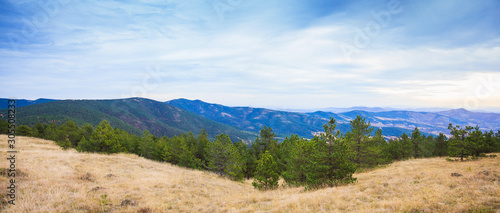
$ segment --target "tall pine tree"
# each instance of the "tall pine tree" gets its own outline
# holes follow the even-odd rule
[[[234,180],[240,180],[244,177],[243,173],[245,164],[237,149],[233,145],[230,138],[224,134],[216,136],[216,140],[208,145],[206,149],[207,155],[208,164],[207,168],[221,176],[226,176]]]
[[[276,162],[274,161],[273,156],[268,152],[270,151],[266,151],[262,156],[262,158],[258,163],[254,176],[254,180],[251,184],[256,188],[262,190],[274,189],[278,187],[278,181],[279,177],[278,170],[278,166]]]
[[[466,126],[464,130],[459,126],[454,126],[450,123],[448,127],[449,130],[452,135],[452,138],[450,138],[450,156],[460,156],[461,161],[463,161],[464,157],[465,157],[471,154],[469,149],[471,141],[467,139],[473,129],[474,128],[470,126]]]
[[[316,179],[320,180],[318,187],[325,186],[334,186],[343,183],[351,183],[357,179],[352,177],[357,168],[357,167],[351,160],[354,156],[347,142],[342,135],[339,130],[335,130],[337,125],[335,119],[331,118],[329,122],[323,126],[325,132],[321,134],[318,144],[316,158],[315,158],[317,169]]]
[[[355,154],[353,161],[361,166],[365,166],[370,163],[367,157],[371,150],[369,149],[370,145],[370,135],[374,128],[371,126],[370,122],[366,123],[364,117],[358,115],[355,119],[350,121],[351,128],[349,132],[346,133],[346,137],[347,137],[352,148]]]

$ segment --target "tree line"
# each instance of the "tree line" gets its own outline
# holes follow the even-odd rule
[[[414,129],[410,136],[405,133],[398,137],[388,140],[384,138],[381,129],[376,129],[360,115],[350,122],[350,129],[345,135],[335,128],[337,124],[333,118],[325,125],[323,133],[311,139],[300,138],[296,135],[292,135],[279,142],[271,127],[264,126],[255,140],[247,144],[240,140],[234,143],[227,134],[219,134],[213,142],[209,140],[206,132],[202,129],[196,137],[192,132],[171,137],[158,137],[145,130],[140,137],[118,128],[113,128],[108,121],[104,120],[95,127],[89,124],[80,127],[70,120],[59,126],[53,123],[47,124],[38,123],[31,127],[24,125],[17,126],[16,134],[53,140],[64,149],[73,148],[81,152],[116,153],[122,152],[133,153],[146,158],[194,169],[208,170],[225,177],[238,181],[248,178],[254,178],[253,184],[255,188],[266,190],[278,188],[278,180],[281,176],[288,186],[303,186],[307,189],[312,189],[350,183],[357,180],[353,175],[359,168],[369,168],[399,160],[440,156],[460,157],[461,161],[470,156],[479,157],[485,153],[500,152],[500,131],[481,131],[479,127],[449,125],[451,139],[441,133],[437,136],[422,134],[418,128]],[[7,123],[0,119],[0,132],[5,133],[7,129]]]

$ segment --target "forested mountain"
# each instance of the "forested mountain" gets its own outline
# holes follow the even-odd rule
[[[362,111],[354,111],[336,114],[334,113],[324,113],[322,117],[327,118],[327,117],[336,115],[342,118],[339,122],[347,122],[357,117],[357,115],[361,115],[371,122],[372,125],[376,127],[395,127],[409,129],[419,128],[422,132],[434,134],[445,133],[445,134],[449,133],[448,126],[449,123],[464,126],[480,126],[483,131],[500,129],[500,114],[494,113],[485,113],[473,112],[463,109],[455,109],[439,112],[425,112],[403,111],[368,112]]]
[[[39,98],[41,99],[32,100],[20,99],[16,99],[16,107],[21,107],[36,104],[45,103],[53,101],[57,101],[54,99],[49,99]],[[8,107],[8,100],[10,99],[4,98],[0,98],[0,109],[4,109]]]
[[[169,101],[167,103],[197,114],[215,121],[240,128],[240,129],[250,131],[258,131],[264,126],[270,126],[278,136],[283,138],[292,134],[297,134],[300,136],[311,138],[314,133],[322,130],[322,126],[329,120],[317,117],[312,117],[302,113],[297,113],[271,110],[262,108],[242,107],[231,107],[215,104],[211,104],[198,100],[192,101],[185,99],[179,99],[175,100]],[[349,124],[345,125],[339,125],[339,128],[344,130],[348,128]]]
[[[176,99],[163,103],[152,100],[139,98],[129,98],[131,99],[103,100],[67,100],[59,101],[51,99],[23,100],[16,100],[18,123],[32,126],[37,122],[54,122],[59,125],[70,119],[81,125],[89,123],[95,126],[104,119],[108,120],[111,124],[134,134],[141,134],[143,130],[148,129],[153,134],[171,136],[191,131],[197,134],[204,127],[211,139],[221,133],[226,133],[235,141],[241,139],[248,141],[253,140],[259,130],[266,126],[271,127],[279,138],[283,138],[292,134],[296,134],[302,137],[311,138],[323,131],[323,125],[332,117],[337,120],[338,128],[343,134],[349,130],[349,121],[354,119],[358,114],[364,117],[376,128],[381,128],[385,137],[401,136],[403,133],[410,134],[416,126],[423,133],[436,135],[441,132],[449,135],[448,123],[465,126],[480,126],[482,130],[500,129],[500,114],[492,113],[471,112],[464,109],[459,109],[436,112],[420,112],[399,110],[389,111],[371,111],[357,110],[339,113],[320,111],[304,113],[284,111],[247,107],[230,107],[217,104],[211,104],[198,100]],[[7,99],[0,99],[7,107]],[[4,108],[0,113],[5,115]]]
[[[111,125],[127,131],[134,134],[140,134],[145,130],[149,130],[153,135],[173,137],[173,136],[191,131],[197,135],[203,127],[206,131],[209,138],[214,139],[216,135],[223,133],[227,134],[235,141],[242,139],[246,141],[253,140],[257,134],[242,131],[234,127],[224,125],[171,105],[149,99],[139,98],[130,98],[128,99],[100,100],[67,100],[55,101],[21,107],[18,106],[16,111],[17,123],[32,126],[38,122],[45,123],[49,123],[53,122],[60,125],[70,119],[80,126],[89,123],[94,126],[98,124],[103,120],[109,121]],[[0,114],[6,115],[7,109],[1,109]]]
[[[452,110],[449,110],[436,113],[438,114],[454,118],[463,122],[468,125],[472,125],[477,124],[482,128],[487,129],[498,129],[500,125],[500,114],[498,113],[493,113],[471,112],[464,109],[456,109]]]
[[[215,121],[229,125],[235,126],[243,130],[252,131],[257,131],[264,126],[270,126],[278,136],[283,138],[292,134],[297,134],[302,137],[311,138],[323,131],[323,125],[328,122],[330,117],[336,118],[338,123],[337,127],[343,134],[349,130],[349,123],[350,119],[345,115],[326,112],[302,113],[271,110],[262,108],[242,107],[229,107],[217,104],[212,104],[197,100],[178,99],[165,102],[184,109]],[[405,133],[409,134],[414,129],[408,129],[397,127],[382,127],[385,136],[397,136]]]
[[[217,104],[212,104],[197,100],[177,99],[175,100],[167,101],[167,103],[184,109],[215,121],[229,125],[238,127],[244,130],[253,131],[260,129],[263,125],[272,127],[276,134],[282,137],[293,133],[306,138],[311,138],[316,134],[323,130],[323,124],[327,122],[331,116],[336,119],[338,124],[337,129],[344,133],[349,130],[349,121],[354,119],[358,115],[365,117],[374,127],[382,128],[384,136],[400,136],[403,132],[409,134],[417,126],[423,133],[436,135],[440,133],[450,134],[447,128],[449,123],[460,125],[479,126],[484,130],[500,129],[500,114],[494,113],[485,113],[471,112],[464,109],[451,110],[438,112],[390,111],[373,112],[357,110],[347,112],[337,113],[320,111],[307,113],[290,112],[248,107],[229,107]]]

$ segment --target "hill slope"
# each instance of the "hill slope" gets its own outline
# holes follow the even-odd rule
[[[17,167],[22,175],[16,179],[18,199],[15,206],[8,205],[2,212],[100,212],[104,210],[112,212],[353,212],[492,212],[500,210],[500,161],[496,158],[489,158],[468,162],[448,162],[441,158],[422,159],[397,162],[387,167],[368,172],[354,174],[358,179],[357,183],[345,186],[304,192],[302,188],[282,188],[272,191],[257,191],[251,185],[251,180],[241,183],[220,178],[211,173],[185,169],[164,163],[156,162],[128,154],[114,154],[110,155],[81,153],[72,150],[62,151],[53,141],[24,137],[17,137],[18,147],[21,151],[18,155]],[[0,158],[6,159],[7,139],[6,135],[0,135]],[[5,189],[8,179],[0,175],[0,187]],[[0,168],[8,168],[8,161],[4,160],[0,164]],[[462,174],[461,178],[449,176],[454,172]],[[106,195],[105,205],[101,206],[102,195]],[[130,204],[133,200],[136,205],[127,205],[127,198]],[[2,192],[2,200],[7,198]],[[3,208],[6,203],[0,202]]]
[[[212,140],[217,134],[226,133],[234,140],[244,139],[248,141],[254,138],[255,134],[241,131],[237,128],[218,123],[186,111],[174,106],[148,99],[138,98],[131,98],[127,99],[101,100],[65,100],[31,105],[17,108],[16,114],[18,124],[32,125],[38,122],[46,123],[53,122],[60,125],[69,119],[73,120],[78,125],[82,125],[87,122],[95,126],[104,119],[108,120],[112,125],[134,134],[141,134],[143,130],[148,130],[153,134],[159,136],[165,135],[170,137],[191,131],[197,135],[203,127]],[[6,114],[6,109],[2,109],[0,113]]]

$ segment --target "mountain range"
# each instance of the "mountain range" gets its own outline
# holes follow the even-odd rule
[[[47,102],[25,106],[16,106],[16,123],[32,126],[37,122],[46,123],[55,123],[59,125],[70,119],[78,125],[82,125],[88,123],[94,126],[98,124],[104,119],[110,122],[111,125],[125,130],[130,133],[139,135],[146,129],[155,135],[172,137],[179,134],[191,132],[198,134],[203,128],[207,133],[209,138],[214,139],[216,135],[223,133],[228,134],[234,142],[240,140],[249,141],[256,137],[256,133],[242,131],[237,128],[219,123],[171,105],[149,99],[139,98],[131,98],[127,99],[99,100],[63,100]],[[0,113],[2,117],[7,114],[7,109],[1,109]]]
[[[411,133],[417,126],[421,132],[428,134],[436,135],[440,133],[449,134],[448,128],[449,123],[462,126],[479,126],[484,130],[496,130],[500,129],[500,114],[496,113],[489,113],[473,112],[463,109],[458,109],[433,112],[403,111],[405,110],[389,110],[381,108],[373,108],[369,111],[359,110],[355,110],[338,113],[324,111],[308,112],[296,112],[273,110],[261,108],[243,107],[229,107],[217,104],[211,104],[198,100],[177,99],[165,102],[170,104],[210,119],[222,123],[237,127],[243,130],[252,131],[258,130],[264,126],[270,126],[280,136],[295,134],[306,138],[310,138],[324,130],[323,126],[332,116],[338,123],[337,128],[343,133],[347,132],[350,128],[349,121],[355,119],[357,115],[361,115],[376,128],[381,128],[385,136],[390,137],[398,136],[404,133]]]
[[[422,133],[434,135],[441,133],[450,134],[447,128],[449,123],[462,126],[480,126],[483,131],[500,130],[500,114],[494,113],[472,112],[464,109],[460,109],[426,112],[399,110],[388,108],[371,108],[357,107],[350,111],[340,112],[323,111],[307,112],[299,112],[247,107],[232,107],[204,102],[200,100],[177,99],[165,102],[141,98],[131,98],[127,99],[99,100],[68,100],[38,99],[33,101],[27,100],[16,100],[18,124],[32,125],[37,122],[62,124],[70,119],[81,125],[88,123],[95,125],[104,119],[108,120],[112,125],[134,134],[138,134],[147,129],[153,134],[159,136],[165,135],[171,137],[175,135],[191,131],[197,135],[203,127],[212,140],[217,134],[226,133],[234,140],[242,140],[248,142],[254,139],[263,126],[270,126],[280,139],[293,134],[306,138],[311,138],[323,132],[323,125],[328,122],[331,117],[337,120],[337,127],[342,133],[346,133],[350,128],[349,122],[360,114],[376,128],[381,128],[387,138],[395,137],[405,133],[410,134],[417,126]],[[0,108],[5,108],[7,104],[7,99],[0,99]],[[3,109],[0,113],[0,117],[6,114],[7,110]]]

